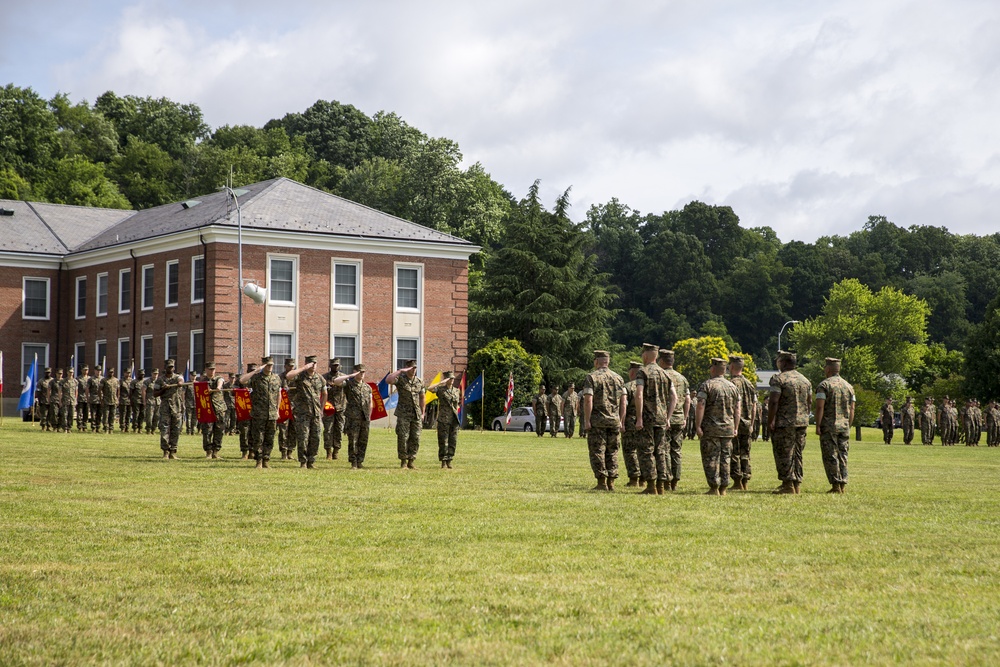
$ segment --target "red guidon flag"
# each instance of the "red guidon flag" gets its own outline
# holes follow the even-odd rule
[[[336,409],[334,405],[330,401],[326,401],[324,405],[324,417],[332,416],[336,413]]]
[[[217,419],[211,403],[210,391],[208,382],[195,382],[194,387],[196,414],[197,423],[214,423]]]
[[[237,421],[247,421],[251,419],[251,401],[249,388],[234,388],[234,403]]]
[[[378,390],[376,383],[369,382],[368,384],[372,389],[372,408],[370,416],[371,420],[375,420],[387,417],[387,412],[382,398]]]
[[[280,388],[280,398],[278,408],[278,412],[277,423],[282,423],[293,420],[293,416],[288,393],[286,388]]]
[[[513,374],[511,371],[509,378],[508,388],[505,405],[506,419],[506,424],[509,425],[511,418],[512,406],[514,398],[514,381]]]

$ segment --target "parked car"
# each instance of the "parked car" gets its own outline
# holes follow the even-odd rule
[[[533,408],[529,406],[521,406],[523,407],[514,408],[511,412],[509,424],[505,424],[506,421],[505,416],[497,417],[492,424],[493,431],[505,431],[503,430],[515,431],[534,432],[536,428],[536,422]],[[559,431],[564,431],[564,420],[560,417]],[[546,419],[546,428],[548,420]]]

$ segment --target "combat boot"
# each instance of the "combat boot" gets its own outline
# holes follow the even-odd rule
[[[338,458],[338,452],[335,448],[333,451],[332,449],[332,454],[331,459],[333,460],[337,460]]]
[[[607,478],[607,491],[612,492],[615,490],[614,487],[614,481],[611,477]]]
[[[258,469],[262,469],[263,467],[263,458],[259,459],[258,458],[255,468]]]
[[[248,452],[244,451],[241,456],[241,460],[247,460],[248,458]]]
[[[719,487],[718,487],[714,485],[710,485],[709,490],[704,494],[707,495],[711,495],[715,496],[720,495]]]
[[[678,480],[675,479],[670,481],[670,490],[672,491],[676,491]]]
[[[409,459],[407,462],[407,468],[410,469],[415,469],[414,459]]]
[[[446,461],[446,466],[448,469],[452,469],[452,464],[450,459]]]
[[[628,487],[637,487],[639,486],[639,482],[638,478],[632,477],[630,477],[628,483],[625,485]]]
[[[596,491],[607,491],[608,489],[606,478],[602,477],[597,477],[597,485],[591,490]]]
[[[725,485],[720,485],[718,488],[718,495],[723,496],[727,495],[727,486]]]
[[[781,485],[771,493],[778,495],[785,494],[795,494],[795,490],[793,482],[789,481],[783,481]]]
[[[262,459],[261,462],[261,467],[265,469],[269,468],[269,461],[266,459]]]
[[[331,460],[334,458],[331,450],[327,450],[326,454],[326,458],[327,460]]]
[[[839,483],[838,488],[839,494],[845,494],[846,492],[846,482],[843,482]]]
[[[653,480],[649,480],[646,484],[645,490],[641,491],[640,494],[647,495],[657,495],[656,487],[655,486],[656,482]]]
[[[666,483],[662,480],[656,480],[655,485],[656,495],[664,495],[665,491],[665,485]]]
[[[442,460],[441,463],[441,468],[444,469],[448,466],[446,466],[446,461]]]
[[[800,482],[795,481],[797,482],[793,482],[794,494],[798,495],[799,493],[800,495]]]
[[[833,482],[830,490],[825,493],[830,494],[839,494],[840,492],[839,485],[837,482]]]
[[[405,468],[407,467],[407,463],[406,459],[401,459],[400,462],[400,469]]]

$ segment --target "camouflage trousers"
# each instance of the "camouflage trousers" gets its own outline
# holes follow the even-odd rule
[[[419,443],[422,427],[422,423],[419,417],[398,417],[395,431],[397,436],[397,448],[398,458],[402,461],[415,459],[419,448]]]
[[[48,426],[53,429],[59,429],[62,427],[61,418],[61,405],[57,403],[50,403],[48,406]]]
[[[820,437],[820,445],[825,472],[831,485],[847,483],[848,477],[849,431],[839,433],[833,432],[823,432]]]
[[[117,405],[113,404],[102,404],[101,415],[102,418],[101,423],[104,431],[109,432],[114,432],[117,412]]]
[[[751,478],[751,433],[739,433],[733,440],[730,464],[730,475],[733,480],[738,481],[742,480],[748,482]]]
[[[282,452],[291,452],[294,448],[294,433],[293,428],[288,421],[286,421],[276,425],[276,431],[279,450]]]
[[[894,432],[894,425],[890,422],[888,426],[884,425],[882,426],[883,438],[884,444],[891,444],[893,438]]]
[[[458,421],[454,420],[447,422],[437,421],[438,456],[440,461],[451,461],[454,457],[457,444],[457,436],[460,426]]]
[[[42,429],[46,429],[50,425],[49,411],[50,413],[48,401],[44,403],[39,401],[35,413],[39,419],[39,424]]]
[[[90,422],[92,430],[95,431],[99,431],[103,422],[102,411],[103,407],[101,403],[90,402]]]
[[[156,416],[157,411],[154,403],[150,402],[145,404],[144,409],[146,433],[153,433],[157,427],[158,423]]]
[[[535,413],[535,429],[537,437],[541,437],[545,434],[547,424],[546,417],[545,413]]]
[[[567,438],[571,438],[574,436],[576,425],[576,419],[575,414],[569,414],[564,417],[564,434]]]
[[[612,427],[592,427],[587,434],[587,439],[590,463],[595,477],[599,480],[605,478],[613,480],[618,478],[618,467],[617,456],[619,448],[619,429]]]
[[[86,429],[89,424],[89,403],[85,402],[79,402],[77,405],[76,414],[77,426],[78,430],[83,431]]]
[[[641,474],[641,478],[644,482],[655,481],[671,481],[671,473],[667,462],[669,455],[668,451],[669,447],[666,436],[667,427],[644,423],[643,429],[637,432],[639,438],[636,452]]]
[[[328,452],[339,452],[342,446],[342,435],[344,431],[345,421],[345,416],[343,412],[339,410],[332,415],[324,416],[323,421],[324,449]]]
[[[725,488],[729,486],[730,478],[730,464],[733,447],[733,438],[702,437],[700,445],[703,467],[708,485],[713,488]]]
[[[317,456],[321,440],[322,426],[322,418],[318,415],[297,415],[293,422],[296,438],[298,458],[299,462],[314,463]]]
[[[365,459],[368,443],[370,424],[369,420],[359,419],[353,420],[346,420],[345,427],[345,433],[348,439],[348,457],[350,463],[359,465],[363,463]]]
[[[630,479],[638,479],[641,475],[637,454],[637,449],[639,442],[639,434],[637,430],[627,428],[621,438],[621,444],[622,456],[626,468],[627,474]]]
[[[551,437],[556,437],[558,432],[559,423],[559,419],[558,415],[557,415],[549,419],[548,425],[548,429]]]
[[[252,420],[237,421],[237,429],[239,436],[241,453],[256,451],[250,439],[250,433]],[[262,421],[272,421],[270,420],[259,420]],[[273,441],[270,446],[273,448]]]
[[[160,445],[162,451],[176,453],[182,424],[181,415],[167,410],[161,410],[159,415],[160,433]]]
[[[61,405],[61,413],[60,417],[61,421],[61,426],[64,430],[69,431],[71,430],[75,419],[76,408],[75,404]]]
[[[224,431],[224,424],[222,419],[218,419],[214,422],[200,424],[203,443],[203,448],[205,452],[219,451],[222,446]]]
[[[238,423],[240,427],[253,425],[253,429],[249,429],[248,438],[252,435],[252,440],[248,444],[255,456],[259,460],[269,460],[273,449],[277,424],[276,420],[264,418],[256,418],[254,419]],[[241,431],[241,449],[243,449],[242,440],[243,434]]]
[[[910,445],[914,437],[914,426],[912,421],[905,419],[901,422],[901,426],[903,433],[903,439],[905,445]]]
[[[184,418],[184,423],[187,434],[192,435],[197,425],[197,421],[195,415],[195,408],[193,404],[185,407]]]
[[[783,482],[801,482],[803,477],[802,459],[807,427],[781,427],[774,429],[771,435],[772,446],[778,477]]]
[[[119,429],[124,432],[129,430],[132,427],[133,415],[131,403],[119,404]]]
[[[681,424],[673,424],[669,426],[665,435],[668,449],[670,473],[670,480],[674,482],[678,481],[681,477],[682,459],[682,448],[685,434],[686,426]]]
[[[935,433],[935,429],[933,425],[922,425],[920,429],[921,433],[921,441],[923,445],[933,445]]]

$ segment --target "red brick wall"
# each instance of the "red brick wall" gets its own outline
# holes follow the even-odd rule
[[[19,396],[23,379],[21,372],[22,343],[49,343],[49,363],[56,364],[56,332],[60,286],[59,281],[59,271],[24,268],[0,267],[0,349],[4,354],[3,383],[4,387],[3,396],[9,399],[15,399]],[[23,277],[50,278],[50,320],[22,320]],[[65,289],[65,276],[63,276],[63,289]]]

